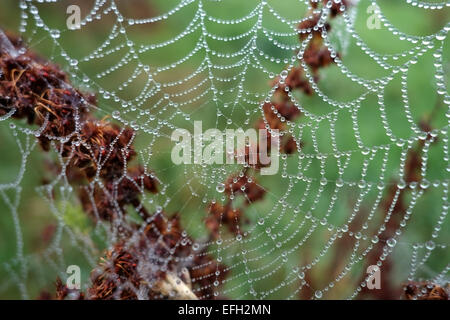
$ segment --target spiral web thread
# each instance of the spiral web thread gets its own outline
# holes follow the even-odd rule
[[[122,14],[120,5],[113,0],[96,0],[89,13],[82,18],[80,34],[91,25],[106,20],[111,24],[103,43],[90,53],[75,57],[64,46],[74,31],[49,27],[42,13],[59,2],[55,0],[20,1],[22,17],[20,29],[31,46],[42,41],[36,34],[43,33],[52,45],[52,57],[60,60],[74,82],[98,94],[101,101],[96,111],[134,129],[138,140],[145,142],[137,150],[141,164],[153,170],[155,159],[164,155],[157,147],[169,141],[171,131],[181,127],[192,130],[194,120],[201,120],[203,113],[212,114],[219,129],[253,126],[255,117],[264,116],[262,105],[270,100],[293,66],[300,65],[315,94],[328,108],[316,108],[289,91],[289,98],[303,115],[300,122],[286,121],[289,133],[306,147],[299,152],[281,157],[280,170],[275,177],[285,188],[281,191],[273,190],[261,179],[261,185],[267,192],[268,201],[257,209],[249,207],[249,225],[236,236],[221,229],[219,239],[214,242],[198,240],[194,248],[213,246],[208,250],[226,265],[231,274],[216,294],[237,298],[296,298],[310,285],[305,273],[315,269],[326,270],[330,254],[342,236],[347,235],[355,240],[349,256],[345,258],[334,280],[314,289],[314,298],[326,297],[346,278],[356,279],[351,290],[338,292],[340,298],[356,298],[365,286],[365,271],[360,268],[378,242],[386,242],[378,263],[380,267],[396,248],[408,257],[409,269],[401,274],[401,281],[426,280],[446,286],[450,269],[449,260],[441,261],[437,270],[427,265],[433,255],[448,257],[448,122],[427,132],[420,126],[408,96],[408,73],[423,57],[431,54],[434,60],[433,83],[437,103],[448,109],[450,99],[446,87],[444,49],[450,23],[444,21],[439,31],[423,36],[402,33],[384,14],[382,3],[354,0],[348,8],[342,7],[342,13],[329,33],[322,31],[322,37],[341,76],[351,81],[360,91],[354,99],[331,98],[316,80],[302,57],[312,35],[300,42],[298,24],[309,19],[308,15],[298,14],[298,19],[285,18],[270,1],[254,2],[253,9],[235,13],[240,17],[232,19],[220,18],[221,1],[183,0],[161,15],[145,18],[129,18]],[[75,192],[62,173],[36,191],[57,220],[57,230],[47,249],[36,253],[26,251],[22,227],[26,224],[20,209],[23,177],[34,169],[28,166],[30,156],[37,151],[36,130],[13,123],[12,112],[0,118],[0,124],[13,138],[21,155],[19,174],[11,181],[0,181],[0,197],[9,210],[15,227],[16,257],[2,264],[9,276],[2,288],[18,287],[23,298],[31,298],[27,285],[32,277],[44,277],[36,266],[45,266],[64,279],[67,264],[66,252],[79,251],[93,269],[98,263],[99,249],[84,235],[65,223],[66,207],[59,204],[73,201]],[[157,212],[173,205],[183,217],[184,208],[195,204],[199,215],[205,215],[205,206],[211,199],[226,200],[220,185],[237,167],[194,165],[181,165],[183,183],[163,180],[155,169],[162,190],[157,196],[142,194],[143,204]],[[405,45],[405,51],[391,54],[377,53],[359,34],[355,25],[357,17],[373,4],[382,28]],[[415,208],[429,193],[436,197],[440,210],[434,215],[430,233],[418,236],[414,242],[402,236],[417,221],[414,216],[432,214]],[[131,37],[136,28],[145,28],[174,20],[185,21],[179,17],[191,17],[184,30],[163,40],[153,40],[151,31],[143,44]],[[407,134],[397,134],[385,101],[386,88],[394,81],[400,82],[399,103],[396,110],[406,120]],[[363,71],[347,67],[346,52],[349,42],[383,72],[382,76],[366,79]],[[198,37],[194,47],[179,59],[157,66],[151,57],[189,37]],[[391,239],[379,239],[403,189],[410,189],[403,218]],[[419,141],[423,141],[419,182],[406,183],[404,177],[407,155]],[[436,13],[448,11],[449,3],[405,0],[402,5]],[[383,143],[368,144],[360,130],[374,122],[380,124],[385,138]],[[397,187],[386,214],[379,220],[381,204],[391,186]],[[341,0],[334,0],[316,10],[321,16],[318,25],[328,19],[332,2],[339,4]],[[354,138],[355,148],[342,148],[338,131]],[[376,101],[363,121],[359,115],[362,105],[370,98]],[[308,1],[292,1],[299,12],[313,12]],[[106,243],[114,243],[114,237],[101,222],[97,222],[96,230],[106,233]],[[429,174],[428,157],[443,165]],[[178,194],[184,191],[189,193],[188,203],[179,203]],[[361,229],[349,230],[350,223],[361,218]],[[339,118],[350,116],[350,125],[340,127]],[[230,36],[227,28],[241,28],[243,33]],[[187,230],[204,229],[203,225],[191,225],[187,219]],[[108,77],[120,80],[112,88],[107,81]],[[87,69],[90,62],[97,65],[96,74]],[[359,174],[346,176],[347,171],[356,169]],[[137,94],[130,98],[128,92],[137,87]],[[276,21],[278,31],[272,30],[270,21]],[[338,223],[332,216],[345,215]],[[254,82],[259,80],[259,91],[255,92]],[[266,83],[278,77],[271,88]],[[63,247],[64,239],[69,239],[70,245]],[[175,166],[165,163],[167,171]],[[317,239],[314,250],[311,239]],[[329,176],[334,169],[338,176]],[[238,114],[240,122],[233,121]]]

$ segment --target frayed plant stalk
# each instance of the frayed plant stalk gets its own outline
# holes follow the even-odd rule
[[[197,296],[192,292],[192,288],[190,283],[186,283],[179,278],[176,274],[172,273],[166,273],[166,275],[155,284],[152,289],[157,292],[174,300],[198,300]]]

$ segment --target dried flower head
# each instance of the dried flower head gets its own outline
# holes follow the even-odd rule
[[[450,294],[450,283],[443,287],[437,284],[426,282],[410,282],[404,286],[404,295],[405,299],[410,300],[449,300]]]

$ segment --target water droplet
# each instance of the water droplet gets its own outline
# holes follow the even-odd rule
[[[403,179],[399,181],[397,185],[398,188],[400,189],[404,189],[406,187],[406,183]]]
[[[377,185],[378,190],[383,190],[384,188],[384,182],[380,181]]]
[[[434,241],[431,240],[427,242],[426,245],[426,249],[431,250],[433,250],[435,248],[435,244]]]
[[[220,193],[223,193],[225,190],[225,184],[221,183],[219,183],[216,187],[216,191]]]
[[[342,187],[344,184],[344,183],[343,179],[339,178],[336,182],[336,186],[338,187]]]
[[[395,246],[397,242],[396,239],[392,238],[391,238],[387,240],[387,245],[392,248],[393,247]]]
[[[372,237],[371,242],[374,244],[378,243],[379,239],[377,235],[376,235]]]
[[[60,31],[55,29],[53,30],[52,31],[51,29],[50,34],[53,39],[57,39],[60,38]]]
[[[112,116],[114,119],[118,119],[120,116],[120,111],[116,111],[118,110],[112,112]]]
[[[424,179],[422,179],[421,183],[420,181],[420,186],[422,189],[426,189],[428,188],[430,184],[428,180]]]
[[[362,189],[365,188],[366,184],[367,183],[363,180],[360,180],[358,183],[358,187]]]

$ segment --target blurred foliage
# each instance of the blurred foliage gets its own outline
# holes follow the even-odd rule
[[[49,207],[37,190],[44,180],[51,180],[52,176],[45,167],[45,156],[37,151],[38,145],[27,162],[27,173],[22,183],[21,203],[19,215],[26,255],[46,250],[41,237],[47,226],[56,223]],[[190,188],[179,188],[185,185],[186,177],[182,169],[171,165],[169,141],[162,139],[153,146],[158,155],[154,155],[150,164],[162,181],[170,182],[166,194],[176,195],[166,208],[168,212],[180,212],[184,226],[195,239],[205,235],[203,222],[206,212],[200,198],[194,201]],[[427,53],[410,69],[408,81],[409,96],[416,124],[430,116],[431,110],[436,110],[430,123],[431,127],[439,128],[447,124],[444,106],[437,95],[434,81],[434,57]],[[449,9],[434,12],[405,6],[404,1],[383,0],[378,2],[386,17],[404,32],[416,35],[425,35],[436,32],[449,20]],[[293,223],[276,202],[286,191],[286,182],[277,175],[261,177],[261,185],[270,187],[266,199],[248,209],[246,214],[257,232],[264,233],[265,226],[259,226],[255,223],[262,214],[275,207],[275,212],[266,223],[282,234],[296,233],[300,215]],[[350,70],[363,78],[371,79],[387,73],[361,52],[349,35],[342,20],[338,19],[333,24],[333,31],[330,36],[335,46],[340,49],[343,61]],[[410,225],[402,236],[402,243],[427,242],[442,207],[442,194],[431,190],[418,203]],[[31,298],[37,297],[41,289],[52,290],[52,284],[57,275],[64,276],[65,269],[56,274],[51,266],[54,261],[67,265],[79,263],[83,271],[83,282],[87,280],[90,269],[82,250],[66,249],[63,262],[60,257],[48,257],[38,263],[41,267],[38,271],[31,268],[27,284]],[[100,45],[109,32],[114,20],[104,17],[87,31],[65,31],[72,34],[61,36],[61,45],[72,56],[82,56]],[[373,50],[380,53],[397,53],[409,47],[387,30],[369,30],[366,26],[368,0],[360,0],[355,29]],[[157,43],[175,36],[190,23],[194,9],[190,8],[168,21],[149,26],[136,27],[131,34],[135,43]],[[317,230],[298,254],[293,256],[266,281],[255,284],[256,291],[275,288],[295,266],[315,256],[329,236],[326,230]],[[378,116],[376,95],[372,95],[362,104],[358,119],[363,141],[369,146],[381,145],[389,142]],[[358,96],[362,91],[357,85],[344,77],[335,65],[321,71],[320,88],[334,100],[347,101]],[[19,170],[21,155],[9,130],[0,123],[0,183],[14,180]],[[4,275],[11,274],[3,265],[15,258],[18,241],[13,221],[5,203],[0,200],[0,267]],[[399,79],[395,79],[385,90],[386,111],[395,134],[406,139],[411,133],[405,117],[401,100]],[[123,0],[117,2],[123,13],[130,17],[148,17],[166,12],[179,2],[174,0]],[[143,59],[153,66],[161,66],[185,56],[195,45],[199,36],[197,32],[155,54],[144,54]],[[243,16],[252,10],[259,1],[230,0],[221,2],[204,1],[205,10],[223,19]],[[76,232],[93,233],[100,244],[102,236],[96,233],[75,199],[73,204],[67,203],[63,223]],[[66,68],[67,64],[58,54],[48,35],[38,31],[28,31],[24,34],[31,48]],[[336,132],[338,147],[343,150],[357,149],[350,113],[343,113],[337,121]],[[2,0],[0,4],[0,27],[14,32],[18,28],[20,13],[17,0]],[[353,208],[356,198],[354,190],[345,186],[329,222],[337,224],[344,222]],[[39,4],[45,20],[54,28],[63,29],[65,24],[65,8],[74,1],[62,1],[58,4]],[[215,106],[210,103],[192,111],[191,121],[174,118],[174,124],[191,130],[192,120],[202,119],[205,126],[215,127],[216,115]],[[405,281],[405,270],[409,270],[410,246],[400,243],[394,253],[395,269],[391,276],[394,283]],[[297,2],[271,0],[270,4],[288,19],[301,19],[305,14],[305,7]],[[254,250],[252,256],[262,256],[252,267],[262,267],[271,263],[281,250],[265,255],[267,247],[274,248],[274,243],[259,243],[251,242],[245,245]],[[431,150],[428,162],[429,180],[442,179],[447,176],[441,154]],[[319,97],[299,94],[298,98],[306,109],[317,114],[325,114],[332,108]],[[441,270],[450,259],[449,250],[435,250],[423,276],[427,277],[435,271]],[[263,93],[269,89],[269,80],[255,72],[249,72],[246,85],[250,91]],[[354,269],[351,275],[330,298],[352,293],[362,271]],[[0,283],[0,298],[17,298],[20,292],[6,275]],[[348,181],[359,181],[361,173],[362,158],[353,157],[344,177]],[[317,132],[320,152],[331,152],[329,127],[325,123]],[[121,54],[88,64],[84,69],[91,76],[117,60]],[[189,66],[176,74],[162,74],[160,80],[168,81],[182,77],[197,67],[201,57],[194,56],[189,62]],[[320,275],[329,271],[327,263],[332,257],[326,257],[311,275],[319,288],[329,282]],[[243,45],[244,41],[228,42],[211,41],[210,45],[222,52],[235,52]],[[263,35],[258,44],[268,54],[283,59],[290,56],[276,49]],[[316,213],[326,212],[334,189],[328,186],[316,206]],[[117,85],[133,66],[127,66],[115,76],[103,81],[101,85],[107,88]],[[376,182],[383,157],[377,156],[368,168],[368,179]],[[400,150],[393,151],[389,160],[387,174],[391,178],[399,164]],[[99,118],[110,112],[117,106],[99,97]],[[244,23],[226,27],[226,34],[235,35],[247,31],[250,24]],[[287,297],[297,288],[294,283],[283,288],[273,297]],[[441,232],[439,243],[450,243],[450,232],[448,221]],[[444,49],[445,73],[449,75],[450,47],[447,39]],[[337,166],[329,161],[326,174],[329,180],[337,179]],[[319,161],[314,161],[308,171],[311,177],[319,178]],[[305,185],[296,185],[289,199],[294,200],[305,191]],[[264,22],[281,33],[283,24],[269,18]],[[136,146],[139,151],[148,146],[147,136],[139,136]],[[243,115],[238,110],[230,115],[238,126],[242,126]],[[191,187],[199,194],[211,192],[193,180]],[[245,285],[232,292],[234,298],[245,296],[248,290]],[[295,172],[297,158],[288,159],[288,170]],[[84,13],[92,6],[93,0],[80,2]],[[227,282],[226,289],[239,286],[241,279]],[[315,153],[312,144],[305,143],[304,153]],[[367,195],[367,211],[375,196],[375,191]],[[301,239],[309,229],[307,224],[294,239]],[[126,94],[133,96],[141,88],[132,86]],[[310,207],[315,199],[311,196],[305,200],[304,207]],[[266,66],[276,71],[281,66],[269,61]],[[237,274],[243,272],[244,268],[241,263],[232,270]],[[211,25],[211,32],[224,35],[224,31]],[[74,82],[83,90],[92,91],[81,83]],[[256,112],[249,116],[254,121],[261,115]],[[235,252],[234,263],[240,260],[239,252]],[[305,142],[310,138],[310,132],[305,132]],[[226,123],[217,123],[219,129],[225,127]],[[70,247],[67,243],[60,243],[61,248]],[[158,205],[157,199],[150,207]],[[300,117],[299,122],[307,120]]]

